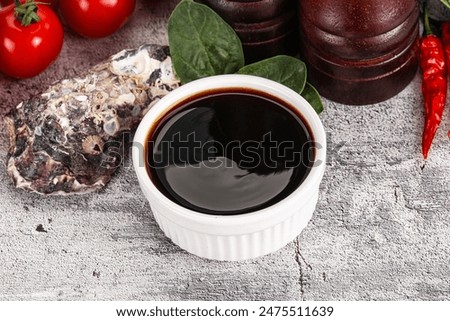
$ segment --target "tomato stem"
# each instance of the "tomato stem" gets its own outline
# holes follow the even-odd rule
[[[21,23],[25,27],[40,21],[40,17],[37,13],[38,9],[37,4],[40,4],[39,3],[33,0],[27,0],[23,3],[19,0],[14,0],[15,6],[15,11],[14,9],[15,16]]]

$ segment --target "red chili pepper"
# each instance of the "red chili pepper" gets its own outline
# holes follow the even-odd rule
[[[428,9],[426,9],[424,22],[425,30],[425,35],[421,40],[421,44],[420,49],[421,53],[420,64],[423,74],[422,91],[424,99],[425,119],[425,125],[423,133],[422,148],[422,153],[425,160],[428,156],[429,150],[437,130],[440,124],[446,100],[447,90],[447,70],[443,45],[441,40],[431,31],[428,14]]]

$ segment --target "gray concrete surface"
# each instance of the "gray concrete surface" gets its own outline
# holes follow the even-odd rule
[[[447,136],[450,124],[448,111],[435,141],[431,156],[425,167],[420,154],[421,135],[423,119],[419,76],[413,81],[399,96],[378,105],[355,107],[329,103],[321,117],[328,133],[329,145],[328,167],[322,184],[318,208],[310,224],[296,240],[278,252],[258,259],[237,263],[226,263],[205,260],[186,253],[170,242],[159,229],[139,188],[132,168],[123,168],[103,191],[91,195],[62,198],[42,197],[15,190],[10,183],[4,169],[0,170],[0,300],[288,300],[409,300],[450,300],[450,274],[448,267],[450,256],[450,142]],[[110,38],[92,41],[67,33],[62,54],[58,60],[47,72],[32,80],[16,81],[0,77],[0,104],[3,114],[21,100],[37,93],[53,81],[72,76],[125,47],[135,47],[142,43],[166,43],[165,21],[175,1],[148,0],[139,2],[136,14],[130,24]],[[0,139],[0,158],[6,159],[6,139]]]

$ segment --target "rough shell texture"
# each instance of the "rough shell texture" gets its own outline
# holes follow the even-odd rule
[[[146,45],[136,49],[123,51],[113,56],[106,62],[95,66],[83,77],[64,80],[49,87],[45,93],[19,104],[6,118],[10,139],[10,145],[7,163],[7,170],[16,187],[43,194],[63,194],[91,192],[104,187],[123,160],[123,134],[134,129],[151,106],[162,97],[180,85],[174,73],[168,47],[155,45]]]

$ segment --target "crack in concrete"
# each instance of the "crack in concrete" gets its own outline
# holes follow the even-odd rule
[[[304,277],[303,273],[304,273],[302,264],[302,260],[304,261],[301,254],[300,250],[300,246],[299,242],[298,237],[294,240],[295,248],[295,260],[298,266],[299,270],[299,277],[300,295],[300,300],[302,301],[306,300],[304,298],[305,293],[304,286]]]
[[[397,185],[395,186],[394,187],[394,191],[395,203],[398,203],[399,199],[399,196],[397,190],[401,187]]]
[[[300,250],[300,248],[298,248],[298,253],[300,257],[305,264],[308,269],[311,270],[313,269],[311,265],[306,261],[302,254]]]
[[[337,218],[337,219],[342,225],[346,230],[350,231],[350,229],[348,225],[347,227],[347,223],[346,223],[343,211],[340,211],[340,215]]]

